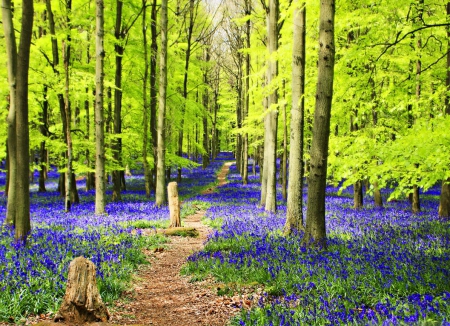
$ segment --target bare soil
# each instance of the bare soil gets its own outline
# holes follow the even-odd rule
[[[238,313],[241,306],[247,307],[252,303],[237,295],[233,297],[219,296],[217,292],[223,286],[210,279],[198,282],[190,282],[190,277],[180,276],[180,270],[190,254],[202,249],[209,233],[213,231],[201,222],[205,211],[198,211],[194,215],[186,217],[182,222],[183,226],[196,228],[199,232],[198,238],[176,236],[170,237],[170,241],[165,248],[159,248],[153,251],[146,252],[147,258],[150,264],[141,266],[130,290],[126,292],[124,298],[116,302],[115,306],[108,308],[111,316],[108,324],[123,325],[156,325],[161,326],[168,325],[172,326],[207,325],[227,325],[231,317]],[[219,186],[226,184],[226,179],[231,163],[225,163],[218,176]],[[49,317],[40,316],[40,325],[62,325],[44,320]],[[206,194],[212,193],[216,190],[212,187],[202,193]],[[96,325],[106,325],[106,323],[96,323]]]

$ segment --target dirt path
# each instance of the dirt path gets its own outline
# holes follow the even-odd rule
[[[124,325],[155,325],[162,326],[167,325],[174,326],[181,325],[185,326],[192,325],[226,325],[231,316],[238,312],[240,303],[238,299],[232,299],[217,295],[217,285],[212,280],[190,283],[188,277],[180,276],[180,269],[190,254],[203,248],[203,244],[211,230],[208,226],[204,225],[201,220],[205,212],[201,210],[194,215],[186,217],[183,221],[183,226],[194,227],[200,232],[199,238],[181,237],[172,237],[168,247],[162,251],[148,252],[148,258],[151,264],[143,267],[139,272],[133,290],[128,293],[128,300],[123,300],[116,305],[115,309],[112,309],[110,323]],[[226,179],[231,163],[226,163],[218,175],[219,186],[226,184]],[[212,193],[215,189],[211,188],[206,190],[204,194]]]

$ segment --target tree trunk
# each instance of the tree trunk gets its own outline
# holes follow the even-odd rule
[[[38,184],[39,184],[38,188],[38,192],[46,192],[45,182],[46,178],[46,168],[47,170],[46,161],[47,152],[46,147],[46,140],[40,142],[39,177]],[[49,105],[47,95],[48,97],[48,88],[46,84],[44,87],[44,101],[42,107],[40,131],[42,136],[46,138],[48,135],[47,131],[48,129],[48,107]]]
[[[156,190],[156,186],[157,178],[156,180],[157,158],[157,90],[156,80],[157,78],[157,59],[158,55],[157,28],[157,1],[153,0],[151,12],[151,39],[150,74],[150,128],[152,140],[152,148],[153,160],[154,164],[152,169],[152,173],[151,177],[154,182],[151,182],[151,186]]]
[[[155,202],[156,206],[160,207],[166,202],[165,181],[165,126],[166,102],[167,80],[167,41],[168,23],[167,0],[162,0],[161,5],[160,19],[161,31],[160,71],[159,92],[159,107],[158,118],[157,141],[157,176],[156,187]]]
[[[65,191],[66,189],[65,198],[65,211],[68,212],[71,210],[71,193],[73,185],[72,180],[73,150],[71,132],[71,111],[69,93],[69,73],[70,51],[70,44],[63,43],[63,56],[65,75],[64,112],[65,110],[65,137],[67,148],[66,157],[67,155],[67,161],[65,177],[66,184]],[[68,36],[68,42],[70,42],[70,36]],[[67,20],[69,20],[68,16],[69,12],[67,13]],[[69,4],[67,10],[70,11]],[[66,3],[70,4],[70,0]]]
[[[15,225],[16,209],[18,202],[18,179],[16,127],[16,112],[18,105],[18,98],[16,93],[17,89],[17,67],[18,63],[16,42],[12,14],[13,9],[11,0],[2,0],[2,15],[7,57],[8,80],[9,86],[9,110],[7,118],[8,128],[7,150],[8,154],[8,177],[5,192],[8,196],[7,207],[7,215],[5,221],[6,224]]]
[[[374,190],[374,203],[375,207],[383,208],[383,203],[382,199],[381,192],[378,186],[378,182],[375,181],[373,184]]]
[[[68,277],[66,290],[64,298],[59,310],[56,314],[54,320],[72,324],[82,324],[92,322],[106,322],[110,316],[105,304],[103,303],[97,286],[96,277],[96,267],[91,261],[83,257],[77,257],[69,265]]]
[[[306,4],[296,1],[294,15],[293,47],[292,70],[292,104],[291,113],[290,136],[289,173],[286,221],[284,228],[284,234],[289,235],[295,230],[300,230],[304,228],[303,223],[303,180],[304,166],[303,162],[304,140],[304,99],[305,77],[305,59],[306,37]]]
[[[191,54],[192,48],[192,38],[194,29],[195,17],[194,13],[195,11],[195,0],[189,0],[189,22],[190,23],[186,24],[187,28],[187,34],[186,43],[187,43],[185,55],[185,65],[183,85],[183,97],[185,101],[184,105],[180,106],[182,107],[181,113],[180,111],[181,119],[180,128],[178,138],[178,154],[181,158],[183,154],[183,136],[184,120],[185,108],[187,100],[188,94],[188,74]],[[181,180],[181,166],[178,169],[177,181],[180,182]]]
[[[355,209],[359,209],[363,207],[363,186],[362,188],[363,182],[360,180],[358,180],[354,185],[354,207]]]
[[[438,213],[439,217],[446,218],[450,218],[450,178],[448,178],[442,182],[442,186],[441,190],[439,206]],[[445,100],[445,114],[450,116],[450,27],[447,27],[447,75],[446,82],[447,94]],[[447,13],[447,17],[450,17],[450,2],[448,2],[446,9]]]
[[[17,101],[16,106],[16,126],[17,170],[16,197],[15,238],[18,241],[26,241],[27,236],[31,229],[30,218],[29,177],[28,179],[29,167],[29,138],[28,115],[28,83],[31,41],[33,29],[33,19],[34,13],[32,0],[22,0],[22,18],[19,48],[17,58],[17,80],[16,97]]]
[[[249,50],[251,46],[251,23],[250,18],[252,7],[251,0],[245,0],[245,14],[248,19],[246,20],[245,31],[245,37],[246,47],[248,50],[245,56],[245,65],[244,88],[244,98],[243,119],[246,120],[248,116],[249,112],[250,102],[250,69],[251,59],[250,55]],[[243,138],[243,170],[242,175],[243,185],[248,184],[248,164],[249,148],[248,133],[244,131]]]
[[[283,112],[283,152],[282,157],[281,172],[282,184],[281,182],[282,190],[282,196],[283,200],[287,201],[287,157],[288,153],[287,130],[287,123],[286,104],[283,104],[282,110]],[[285,82],[283,79],[283,85],[284,99],[285,97]]]
[[[319,246],[326,247],[325,209],[325,194],[327,171],[328,148],[330,129],[331,108],[333,92],[333,85],[335,54],[334,31],[334,27],[335,5],[334,0],[322,0],[320,8],[319,48],[318,71],[318,77],[312,141],[310,167],[311,171],[309,176],[308,187],[307,213],[305,237],[302,242],[309,246],[312,242]]]
[[[411,194],[411,202],[412,212],[415,214],[420,212],[421,210],[420,204],[419,189],[417,185],[413,185],[413,191]]]
[[[125,34],[122,30],[122,12],[123,4],[122,0],[117,0],[116,3],[117,8],[116,12],[115,33],[116,43],[114,47],[116,55],[115,59],[116,63],[115,78],[114,101],[114,133],[116,138],[113,142],[113,157],[116,165],[121,166],[122,163],[121,158],[122,147],[121,130],[122,87],[122,59],[124,52],[123,39],[124,41]],[[120,171],[117,167],[112,173],[113,187],[112,201],[121,201],[121,178]]]
[[[149,104],[147,97],[147,83],[149,72],[149,65],[147,45],[146,20],[146,0],[142,0],[143,11],[142,20],[143,47],[144,51],[144,66],[143,89],[143,139],[142,156],[144,172],[145,185],[145,189],[146,197],[149,198],[152,186],[152,179],[151,170],[147,158],[148,154],[147,153],[148,144],[149,118],[148,116]],[[153,147],[152,149],[152,155],[153,153]]]
[[[203,106],[205,111],[203,115],[203,143],[204,153],[202,157],[202,166],[205,170],[209,164],[209,136],[208,131],[209,107],[209,95],[208,88],[205,88],[203,96]],[[208,64],[204,71],[203,81],[206,87],[209,83],[208,76]],[[205,54],[205,61],[207,64],[211,61],[210,60],[209,46],[206,47]]]
[[[277,91],[275,88],[268,96],[268,112],[265,123],[265,130],[267,145],[265,148],[264,157],[267,157],[267,164],[265,164],[267,179],[265,210],[269,212],[276,212],[277,208],[276,203],[276,156],[277,140],[278,118],[278,110],[277,106],[278,102],[278,96]],[[279,4],[278,0],[269,0],[268,25],[268,45],[269,53],[272,57],[277,52],[278,46],[278,28]],[[268,86],[272,88],[278,73],[278,61],[274,58],[269,58],[268,79]]]
[[[181,227],[180,208],[180,201],[178,196],[178,192],[177,183],[175,182],[170,182],[167,188],[169,205],[170,217],[170,228],[175,227]]]
[[[95,136],[96,142],[95,181],[95,214],[100,215],[105,213],[105,190],[106,186],[105,177],[105,157],[104,134],[104,110],[103,106],[104,100],[104,61],[105,53],[103,44],[104,40],[104,4],[103,0],[96,0],[96,59],[95,82],[96,86],[95,99]]]

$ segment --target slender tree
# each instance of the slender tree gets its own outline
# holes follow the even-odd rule
[[[268,99],[268,111],[265,118],[265,146],[264,157],[267,158],[267,164],[264,165],[264,170],[267,171],[267,178],[265,210],[269,212],[275,212],[277,208],[276,205],[276,151],[277,139],[278,117],[278,94],[276,88],[271,90]],[[278,60],[274,57],[278,48],[278,28],[279,6],[278,0],[270,0],[267,10],[267,14],[268,42],[269,58],[267,75],[269,88],[273,87],[275,80],[278,75]]]
[[[17,181],[17,169],[16,126],[16,107],[17,69],[17,49],[13,21],[13,9],[11,0],[2,0],[2,18],[6,44],[7,62],[9,89],[9,110],[7,118],[8,128],[8,139],[7,143],[8,155],[8,180],[7,187],[8,191],[7,214],[5,223],[12,225],[16,224],[15,223],[17,200],[17,189],[16,185]]]
[[[149,123],[149,104],[147,91],[148,91],[147,87],[149,71],[149,62],[147,44],[147,37],[146,4],[146,0],[142,0],[142,5],[144,8],[142,16],[142,34],[143,38],[144,58],[144,65],[143,88],[143,139],[142,156],[144,171],[145,187],[146,197],[149,198],[150,197],[152,178],[150,167],[147,158]]]
[[[310,173],[308,181],[308,192],[307,209],[306,230],[303,242],[308,245],[314,243],[320,246],[326,246],[325,209],[325,194],[327,171],[328,148],[330,129],[331,108],[333,92],[334,67],[335,57],[334,27],[335,5],[334,0],[323,0],[320,5],[319,30],[319,47],[318,70],[318,79],[316,91],[316,100],[312,140],[310,167]]]
[[[96,153],[95,193],[95,214],[99,215],[105,213],[105,189],[106,185],[105,178],[105,159],[104,136],[104,110],[103,106],[104,90],[104,61],[105,53],[103,44],[104,36],[104,0],[96,0],[96,63],[95,82],[96,86],[95,99],[95,131]]]
[[[440,197],[438,213],[440,217],[446,218],[450,218],[450,178],[448,178],[442,182],[442,185]],[[447,29],[447,64],[446,85],[447,93],[445,99],[445,114],[450,117],[450,25]],[[448,2],[446,8],[447,17],[450,17],[450,2]]]
[[[29,146],[28,107],[28,84],[30,57],[30,50],[33,27],[34,9],[32,0],[22,0],[22,18],[20,40],[17,58],[17,62],[16,115],[16,147],[17,177],[15,185],[17,188],[15,193],[16,197],[15,220],[15,239],[18,241],[25,241],[31,229],[30,218],[29,177]]]
[[[245,64],[244,87],[243,116],[244,121],[248,117],[250,104],[250,70],[251,58],[250,54],[251,40],[251,22],[250,18],[252,7],[251,0],[245,0],[245,15],[247,18],[245,25],[245,45],[247,49],[245,56]],[[242,160],[243,161],[242,176],[243,184],[248,184],[248,162],[249,148],[248,132],[244,132],[242,142],[243,149]]]
[[[165,172],[165,123],[167,80],[167,39],[168,25],[167,0],[162,0],[160,17],[161,23],[161,32],[160,67],[159,94],[159,101],[158,124],[157,134],[158,139],[157,154],[157,169],[156,198],[156,205],[159,206],[163,205],[166,201]]]
[[[295,230],[303,229],[303,176],[304,166],[303,161],[304,139],[304,100],[305,78],[305,59],[306,37],[306,4],[296,1],[294,12],[293,47],[292,74],[292,101],[290,131],[289,175],[286,220],[284,228],[284,234],[289,235]]]

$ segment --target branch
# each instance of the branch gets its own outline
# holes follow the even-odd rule
[[[386,53],[388,49],[398,44],[402,41],[409,35],[413,34],[419,31],[430,28],[439,27],[443,27],[450,26],[450,23],[441,23],[443,24],[425,25],[423,26],[408,32],[402,36],[400,38],[401,31],[398,32],[394,41],[395,42],[389,43],[381,43],[375,44],[371,47],[373,47],[381,45],[385,45],[386,46],[379,56],[377,57],[375,61],[377,61]]]

